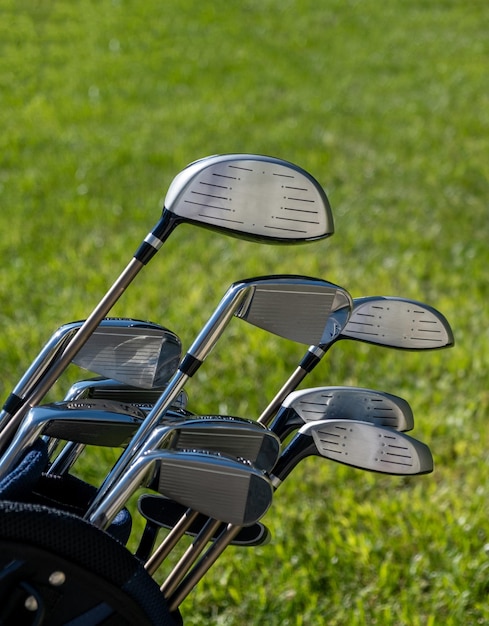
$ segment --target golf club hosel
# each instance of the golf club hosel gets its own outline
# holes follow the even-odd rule
[[[277,413],[271,424],[267,427],[279,437],[282,442],[294,431],[300,428],[304,423],[304,421],[298,413],[292,408],[282,406]]]
[[[163,210],[162,216],[153,229],[148,234],[135,252],[134,257],[144,265],[146,265],[153,257],[160,248],[171,233],[182,220],[172,213],[164,209]]]
[[[275,489],[283,482],[302,459],[312,455],[317,454],[317,449],[312,436],[307,435],[297,434],[287,446],[282,453],[274,468],[270,479]]]

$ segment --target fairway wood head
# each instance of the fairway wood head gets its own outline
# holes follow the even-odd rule
[[[408,431],[414,427],[414,420],[411,408],[407,401],[397,396],[385,392],[355,387],[336,386],[338,387],[321,387],[296,391],[289,394],[281,406],[270,427],[282,440],[294,430],[306,423],[327,419],[350,419],[366,421],[400,431]]]
[[[307,345],[316,345],[329,343],[337,337],[346,324],[351,312],[352,300],[349,294],[345,289],[326,281],[308,277],[292,275],[276,275],[241,281],[233,285],[248,289],[248,293],[235,315],[253,325],[290,340]]]
[[[365,422],[338,419],[308,423],[299,430],[299,434],[312,437],[318,454],[326,458],[361,469],[396,475],[411,475],[428,473],[433,470],[433,458],[427,445],[403,433]]]
[[[345,328],[342,333],[342,337],[379,345],[408,350],[418,350],[439,349],[454,345],[454,338],[450,325],[444,316],[431,306],[412,300],[396,297],[372,296],[355,299],[352,313]]]
[[[335,419],[305,423],[294,436],[282,453],[274,469],[273,483],[276,488],[281,483],[301,460],[309,456],[319,456],[360,469],[395,475],[412,475],[428,473],[433,470],[433,459],[429,448],[421,442],[403,433],[367,422],[343,419]]]
[[[186,221],[247,239],[276,243],[291,243],[319,239],[333,234],[334,230],[331,209],[325,193],[317,181],[308,173],[294,164],[272,157],[248,154],[227,154],[210,156],[191,163],[175,177],[168,190],[164,204],[166,210]]]

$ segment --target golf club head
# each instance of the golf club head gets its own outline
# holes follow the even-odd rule
[[[272,501],[273,489],[269,480],[262,471],[257,470],[250,464],[215,453],[192,450],[188,451],[154,450],[139,457],[128,468],[121,480],[116,483],[101,503],[88,513],[88,519],[94,525],[101,528],[106,528],[118,511],[139,486],[145,483],[151,484],[151,488],[186,507],[223,522],[246,526],[254,524],[266,513]]]
[[[403,433],[367,422],[340,419],[306,423],[300,429],[282,455],[274,471],[279,483],[301,459],[307,456],[315,455],[360,469],[394,475],[413,475],[429,473],[433,470],[433,459],[429,448],[421,442]]]
[[[354,299],[353,310],[341,337],[394,348],[410,350],[418,350],[439,349],[452,346],[454,342],[452,330],[447,320],[439,311],[428,305],[412,300],[398,297],[373,296]]]
[[[307,345],[328,343],[338,336],[349,318],[352,306],[352,299],[345,289],[323,280],[295,275],[278,275],[246,280],[236,283],[248,288],[248,293],[235,315],[253,325],[284,338]]]
[[[101,376],[115,378],[121,382],[135,386],[152,387],[166,383],[176,370],[181,357],[181,343],[177,335],[165,328],[151,322],[122,318],[104,318],[73,360],[74,363]],[[16,386],[4,405],[2,413],[14,413],[23,402],[24,397],[31,392],[49,369],[55,362],[66,346],[74,337],[84,322],[76,321],[64,325],[57,329],[41,350]]]
[[[326,194],[317,181],[308,173],[294,164],[272,157],[248,154],[226,154],[210,156],[191,163],[175,177],[168,190],[164,203],[164,209],[185,221],[247,239],[275,243],[293,243],[321,239],[334,233],[332,212]]]
[[[146,450],[161,448],[176,450],[193,449],[218,453],[234,458],[238,458],[251,462],[254,466],[263,471],[270,471],[276,463],[280,452],[280,440],[276,435],[255,421],[237,417],[220,415],[212,415],[194,416],[176,421],[165,417],[160,426],[155,429],[146,444]]]
[[[108,400],[93,399],[57,402],[34,407],[27,413],[5,453],[0,458],[0,477],[4,477],[14,469],[27,448],[31,445],[42,435],[53,438],[89,445],[108,447],[125,447],[146,417],[146,412],[131,404]],[[167,423],[184,421],[189,418],[183,413],[169,410],[166,415]]]
[[[73,384],[68,391],[64,399],[66,401],[78,399],[90,399],[113,400],[133,405],[147,413],[158,399],[167,385],[150,389],[131,386],[116,380],[99,377],[90,379],[78,381]],[[182,390],[172,404],[172,410],[178,410],[185,411],[188,403],[188,396],[185,390]]]
[[[109,318],[103,321],[73,359],[73,363],[102,376],[133,386],[152,389],[160,387],[168,381],[177,369],[181,356],[181,342],[177,335],[166,328],[151,323],[134,320]]]
[[[156,487],[158,492],[188,507],[212,518],[225,522],[247,526],[255,523],[266,513],[272,501],[273,490],[270,482],[263,472],[246,463],[210,452],[194,451],[165,451],[156,452],[157,474],[157,481],[152,483]]]
[[[176,525],[188,509],[182,505],[161,495],[149,494],[143,494],[138,500],[137,508],[139,512],[145,519],[159,528],[163,528],[170,530]],[[257,522],[255,524],[242,528],[240,532],[233,541],[231,545],[236,545],[245,547],[250,546],[260,546],[269,543],[271,535],[269,530],[263,523]],[[186,530],[185,534],[192,537],[197,536],[202,529],[208,518],[200,514],[194,523]],[[225,526],[223,524],[215,533],[214,539],[221,533]]]
[[[348,419],[364,421],[391,428],[398,431],[408,431],[414,427],[414,419],[412,410],[408,402],[402,398],[386,392],[356,387],[337,386],[335,387],[321,387],[296,391],[289,394],[281,406],[269,428],[278,435],[282,441],[292,432],[306,423],[328,419]]]

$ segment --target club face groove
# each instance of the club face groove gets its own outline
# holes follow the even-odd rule
[[[368,423],[345,420],[331,420],[333,421],[310,423],[298,432],[312,435],[318,454],[326,458],[362,469],[383,473],[402,475],[411,475],[431,472],[433,468],[433,461],[428,446],[402,433]]]
[[[326,419],[354,419],[368,422],[406,432],[414,427],[414,418],[410,405],[404,399],[389,393],[364,388],[339,386],[337,387],[324,387],[301,390],[290,394],[282,406],[296,412],[305,423]]]
[[[422,303],[398,297],[381,297],[374,296],[355,299],[352,313],[343,334],[345,338],[355,339],[369,343],[410,350],[417,350],[438,349],[451,346],[454,342],[453,334],[446,318],[434,308]]]
[[[242,238],[279,243],[291,243],[319,239],[333,234],[334,230],[332,213],[326,194],[315,179],[296,165],[276,158],[259,155],[237,154],[209,156],[190,164],[175,177],[168,190],[164,203],[165,209],[187,221],[211,228],[228,232]]]
[[[336,338],[344,327],[351,312],[352,302],[350,295],[344,289],[326,281],[306,277],[285,275],[265,277],[242,282],[242,284],[253,287],[235,315],[253,325],[274,334],[305,345],[319,345],[329,343]]]

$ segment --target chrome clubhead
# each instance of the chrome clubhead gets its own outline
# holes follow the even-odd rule
[[[399,297],[371,296],[372,297],[355,298],[353,311],[342,334],[343,338],[354,339],[373,344],[408,350],[417,350],[438,349],[452,346],[454,342],[452,330],[446,318],[438,311],[432,307],[423,303]]]
[[[150,323],[131,320],[113,319],[104,321],[84,345],[74,358],[73,363],[87,370],[132,386],[151,389],[158,388],[167,383],[178,367],[181,356],[181,342],[177,335],[168,329]]]
[[[186,221],[248,239],[278,243],[291,243],[322,238],[333,234],[334,230],[331,209],[324,190],[312,176],[294,164],[273,157],[245,154],[226,154],[207,157],[193,162],[178,174],[170,185],[164,203],[165,209]]]
[[[89,400],[112,400],[121,402],[131,404],[142,410],[146,413],[150,410],[161,395],[165,388],[166,384],[159,387],[154,387],[150,389],[132,386],[113,379],[103,378],[96,378],[81,380],[74,383],[68,391],[64,399],[65,401],[80,400],[84,399]],[[175,410],[186,410],[188,403],[188,396],[186,392],[182,390],[171,407]]]
[[[103,507],[96,510],[90,515],[90,522],[96,526],[106,528],[123,503],[143,481],[149,472],[149,481],[158,492],[179,503],[212,518],[229,523],[236,523],[242,526],[254,524],[265,514],[271,504],[273,491],[271,484],[266,475],[249,464],[213,453],[197,451],[179,451],[157,450],[140,457],[128,469],[123,480],[119,482],[111,492]]]
[[[301,427],[282,454],[274,470],[274,484],[276,488],[296,465],[305,457],[316,455],[360,469],[395,475],[413,475],[433,472],[433,460],[429,447],[423,443],[403,433],[370,423],[352,420],[337,419],[308,423]]]
[[[291,393],[282,404],[269,428],[279,436],[282,441],[292,432],[307,423],[328,419],[349,419],[369,422],[399,431],[408,431],[414,427],[414,419],[411,407],[407,401],[395,395],[380,391],[356,387],[336,386],[338,387],[321,387],[296,391]]]

